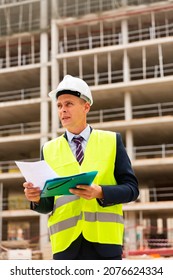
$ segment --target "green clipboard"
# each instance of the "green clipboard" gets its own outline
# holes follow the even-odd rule
[[[84,184],[85,185],[91,185],[91,184],[93,181],[98,172],[99,171],[92,171],[90,172],[82,173],[75,175],[63,177],[59,177],[54,179],[47,180],[41,193],[41,197],[50,197],[58,195],[73,195],[69,191],[70,188],[76,188],[76,185]]]

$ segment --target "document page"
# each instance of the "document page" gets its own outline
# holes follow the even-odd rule
[[[55,178],[59,177],[51,167],[43,160],[39,161],[33,162],[27,162],[15,161],[16,164],[21,172],[23,176],[27,182],[31,182],[36,187],[40,187],[41,191],[42,190],[45,184],[46,180],[54,179]]]

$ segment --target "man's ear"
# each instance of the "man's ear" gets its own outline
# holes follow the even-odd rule
[[[85,104],[85,111],[87,114],[90,110],[90,106],[91,107],[89,103],[87,101]]]

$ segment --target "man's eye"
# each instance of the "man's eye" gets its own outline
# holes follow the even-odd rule
[[[72,105],[72,102],[69,102],[65,105],[69,106]]]

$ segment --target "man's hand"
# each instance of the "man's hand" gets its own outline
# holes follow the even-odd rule
[[[40,199],[40,195],[41,191],[39,187],[35,187],[32,183],[28,182],[26,182],[23,184],[24,190],[25,195],[27,199],[28,200],[34,202],[39,203]]]
[[[69,189],[69,191],[73,194],[81,197],[85,199],[90,200],[94,198],[102,199],[103,198],[103,194],[101,186],[94,184],[90,185],[92,186],[84,185],[78,185],[77,184],[76,189]]]

